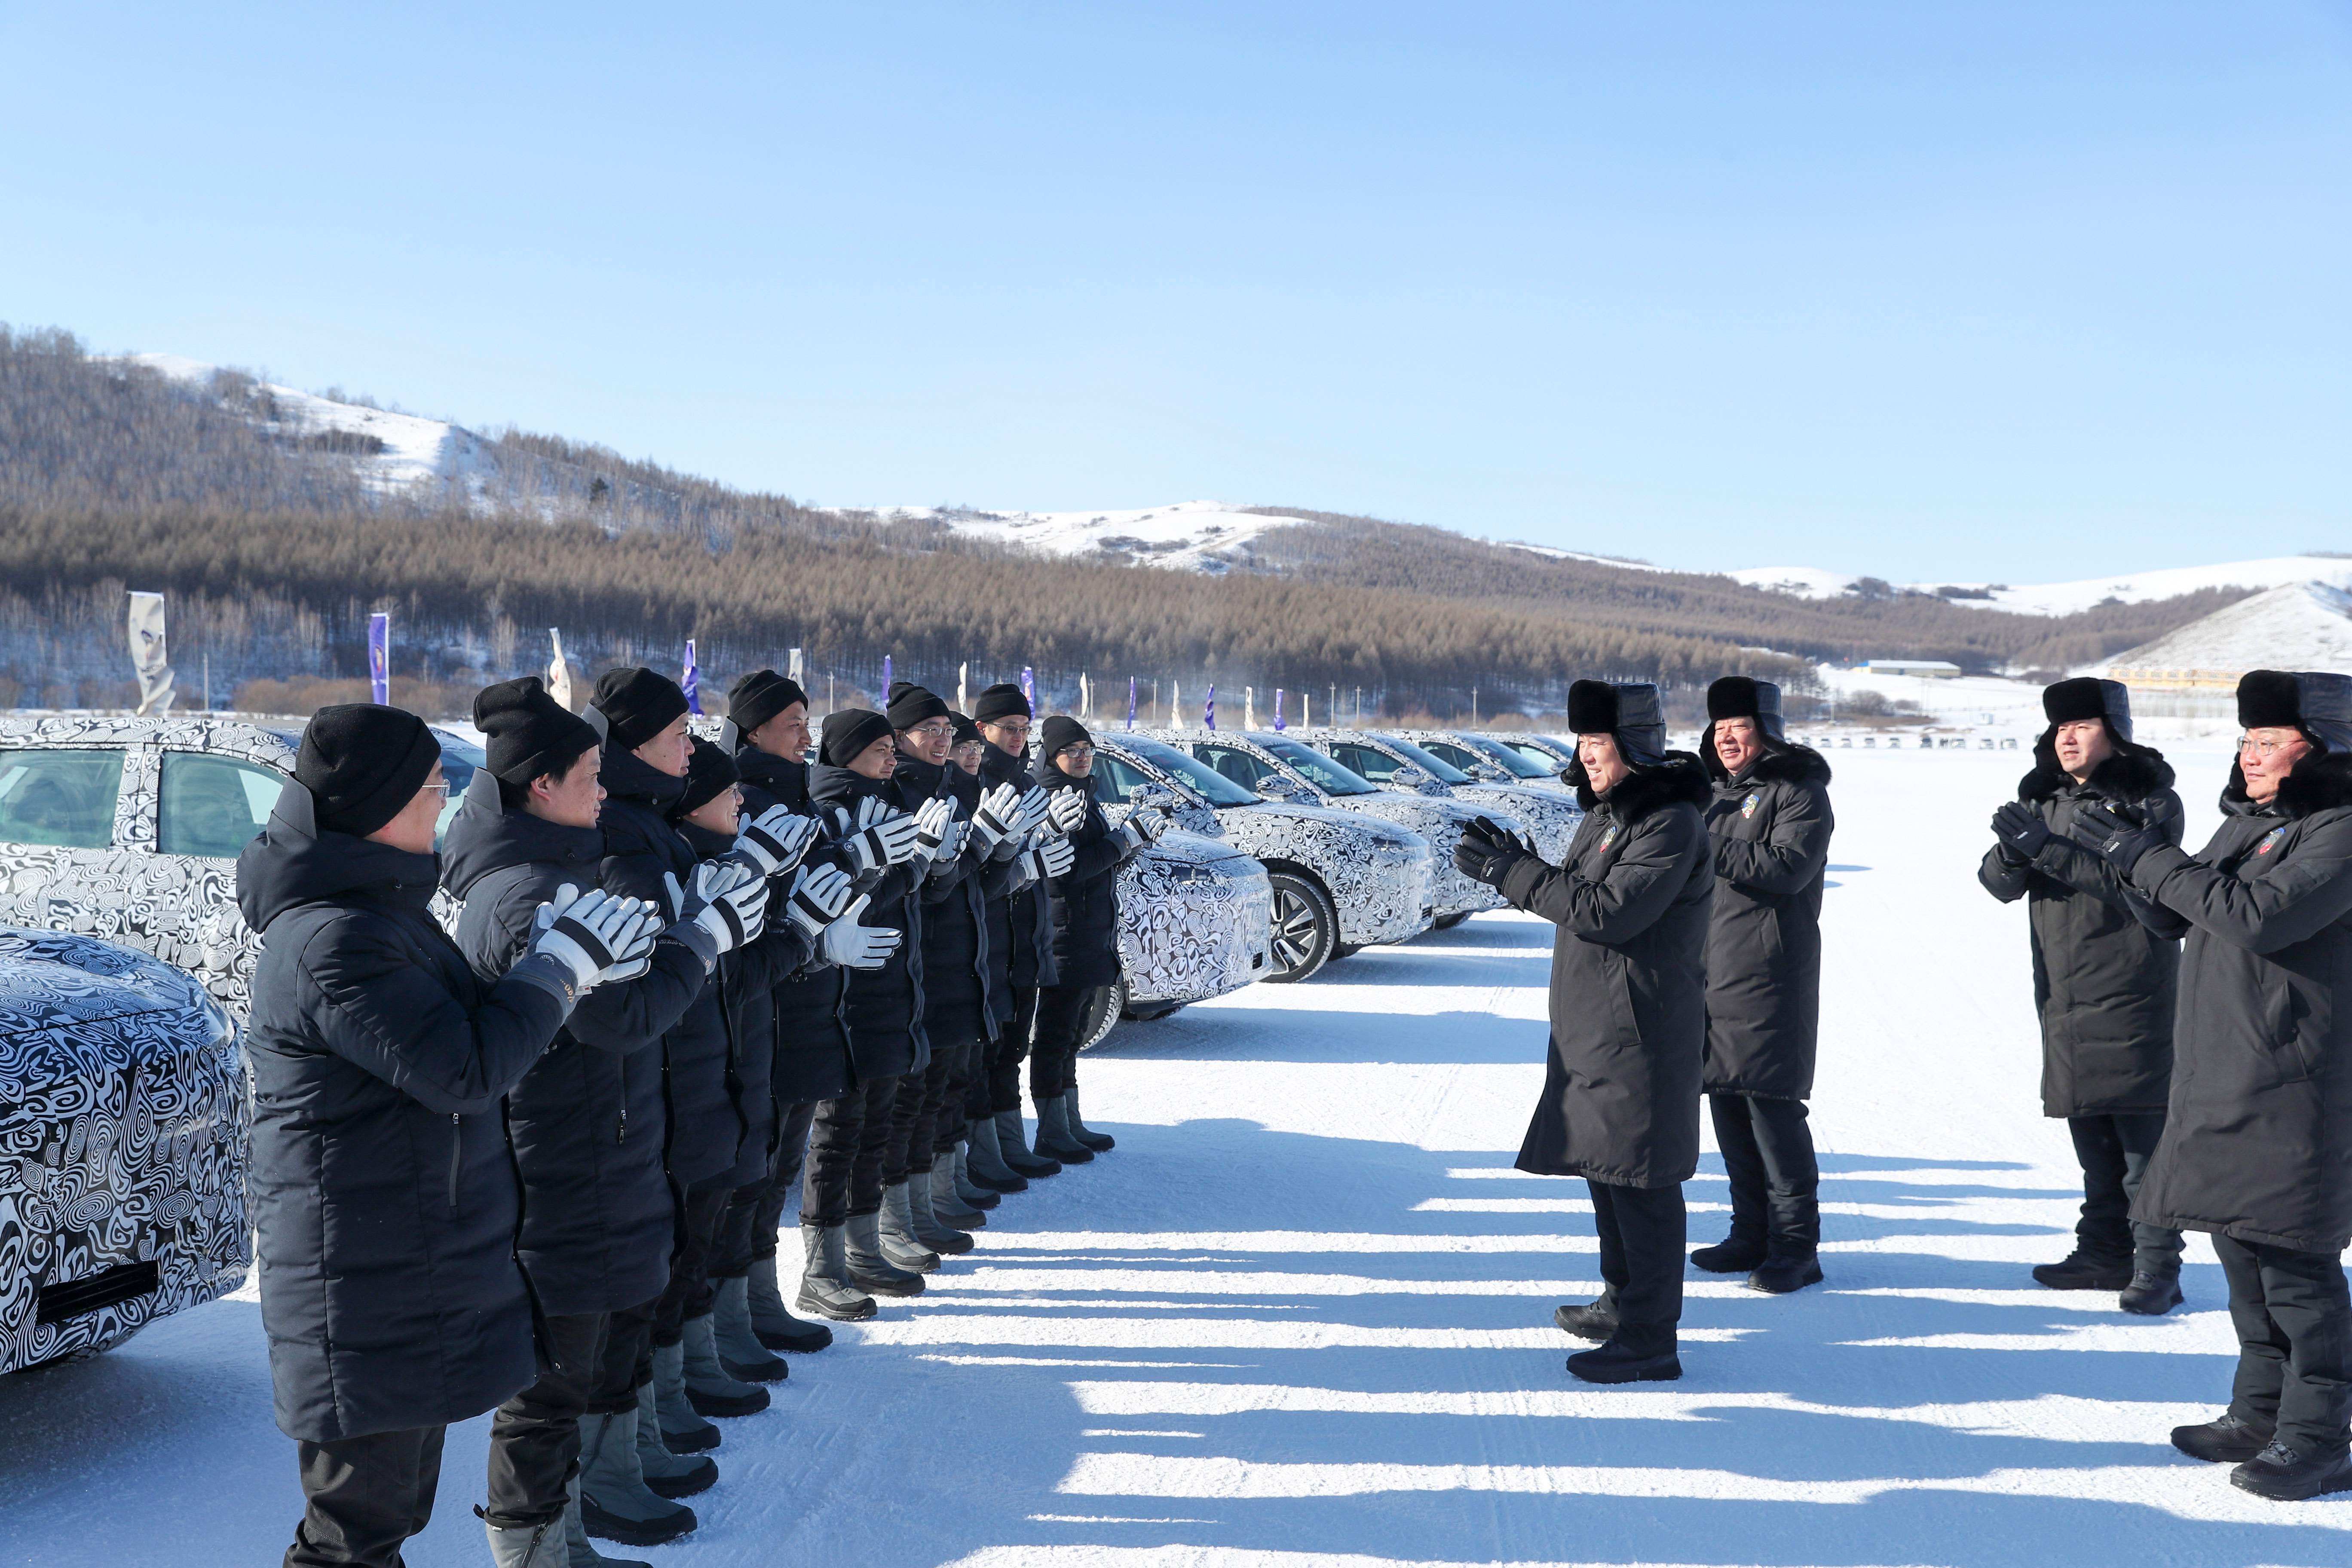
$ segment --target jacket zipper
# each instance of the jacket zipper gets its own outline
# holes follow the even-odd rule
[[[462,1150],[462,1122],[459,1114],[452,1113],[450,1119],[452,1125],[453,1142],[448,1181],[448,1202],[451,1215],[457,1214],[458,1207]]]

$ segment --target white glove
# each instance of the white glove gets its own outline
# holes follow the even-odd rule
[[[1047,820],[1051,794],[1041,786],[1032,785],[1021,795],[1024,825],[1021,831],[1034,832]]]
[[[1082,787],[1064,787],[1051,791],[1047,811],[1048,818],[1059,831],[1065,834],[1074,833],[1083,826],[1086,819],[1088,798],[1087,790]]]
[[[826,928],[848,903],[853,883],[850,877],[833,866],[803,866],[796,874],[787,898],[786,916],[803,934],[814,948],[822,938]]]
[[[819,956],[835,964],[851,969],[870,970],[881,968],[900,943],[902,933],[896,929],[865,927],[858,922],[870,900],[862,894],[826,927],[818,946]]]
[[[1032,878],[1039,881],[1049,880],[1067,873],[1075,860],[1075,848],[1066,837],[1050,837],[1045,838],[1024,857]]]
[[[1010,784],[1000,784],[982,797],[971,821],[971,833],[984,852],[992,852],[1000,842],[1017,832],[1022,816],[1022,797]]]
[[[935,858],[940,858],[940,848],[951,833],[954,808],[952,801],[945,797],[936,797],[923,803],[914,815],[919,849]]]
[[[583,896],[572,884],[560,886],[553,900],[538,905],[527,955],[544,954],[557,958],[570,969],[580,990],[645,972],[659,929],[656,910],[646,901],[593,890]]]
[[[946,826],[946,836],[940,846],[932,852],[934,864],[943,868],[952,864],[961,853],[970,835],[970,824],[951,818]]]
[[[760,935],[769,896],[767,880],[739,862],[721,860],[703,863],[697,868],[691,892],[680,895],[674,877],[665,876],[682,923],[692,923],[714,941],[721,954]]]
[[[894,811],[871,796],[859,805],[856,816],[836,807],[836,826],[858,875],[866,875],[910,858],[918,849],[915,818]]]
[[[754,866],[762,876],[772,876],[799,865],[817,832],[814,820],[795,815],[786,807],[778,805],[744,826],[736,838],[732,853]]]
[[[1155,842],[1166,829],[1168,819],[1158,811],[1137,808],[1131,812],[1121,829],[1134,847],[1139,849]]]

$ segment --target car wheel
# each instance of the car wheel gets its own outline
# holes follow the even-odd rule
[[[1083,1051],[1097,1046],[1112,1030],[1122,1016],[1128,994],[1127,984],[1123,978],[1111,985],[1098,988],[1094,992],[1081,1023],[1077,1050]]]
[[[1270,945],[1273,971],[1265,977],[1270,983],[1293,983],[1308,978],[1330,960],[1337,946],[1337,914],[1328,898],[1316,882],[1293,873],[1275,872],[1268,877],[1272,893],[1273,921]]]
[[[1454,929],[1468,920],[1474,911],[1465,910],[1454,912],[1440,918],[1433,922],[1433,929],[1442,931]]]

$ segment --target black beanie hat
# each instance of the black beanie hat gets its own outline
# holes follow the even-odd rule
[[[2127,688],[2121,682],[2087,677],[2062,680],[2045,687],[2042,697],[2046,719],[2053,727],[2068,722],[2105,720],[2119,738],[2127,742],[2133,738]]]
[[[954,725],[953,743],[958,746],[974,743],[982,743],[984,740],[976,722],[970,716],[951,711],[949,716]]]
[[[930,691],[913,683],[895,682],[889,689],[887,716],[893,731],[905,731],[931,720],[948,715],[950,711],[945,701]]]
[[[599,746],[599,735],[588,722],[561,706],[546,692],[541,677],[531,675],[486,687],[478,692],[472,706],[473,723],[485,736],[486,764],[493,776],[522,786],[541,775],[564,774],[582,754]]]
[[[2238,721],[2242,729],[2294,727],[2326,752],[2339,753],[2352,751],[2352,677],[2334,673],[2256,670],[2245,673],[2237,689]]]
[[[439,744],[422,718],[397,708],[363,703],[328,706],[318,710],[303,732],[294,776],[313,796],[315,820],[319,828],[363,837],[391,822],[415,797],[441,755]]]
[[[729,718],[745,737],[795,703],[806,706],[806,694],[798,683],[771,668],[762,668],[740,677],[728,690]]]
[[[719,745],[695,736],[690,748],[684,794],[667,815],[675,823],[740,781],[740,770],[731,756]]]
[[[1657,687],[1648,683],[1614,684],[1581,679],[1571,685],[1569,694],[1570,729],[1578,735],[1608,732],[1616,741],[1623,761],[1633,766],[1654,766],[1664,759],[1664,730]]]
[[[973,718],[978,723],[986,724],[1008,717],[1034,718],[1033,707],[1018,684],[1006,682],[990,686],[981,692],[973,707]]]
[[[1076,744],[1091,744],[1091,734],[1077,720],[1067,715],[1056,714],[1045,719],[1042,727],[1042,757],[1049,762],[1064,748]]]
[[[890,722],[884,715],[866,709],[838,709],[824,719],[819,751],[820,760],[832,766],[845,767],[877,740],[891,738],[894,732]]]
[[[1706,696],[1706,710],[1710,722],[1725,719],[1746,718],[1754,720],[1762,734],[1775,742],[1785,741],[1781,693],[1777,684],[1742,676],[1726,676],[1710,684]]]
[[[669,724],[690,710],[682,689],[676,681],[641,666],[609,668],[598,680],[590,703],[607,720],[609,738],[625,750],[633,750],[656,738]]]

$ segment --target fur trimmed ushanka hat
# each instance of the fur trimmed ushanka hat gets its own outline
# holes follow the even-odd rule
[[[1786,742],[1781,691],[1776,683],[1737,675],[1722,677],[1709,686],[1706,696],[1706,711],[1710,722],[1735,718],[1752,718],[1766,739],[1781,744]]]
[[[2287,672],[2254,669],[2242,676],[2236,691],[2239,725],[2243,729],[2294,727],[2328,753],[2352,753],[2352,677],[2326,672]]]
[[[1611,733],[1623,760],[1632,766],[1656,766],[1665,758],[1665,733],[1658,689],[1653,683],[1613,683],[1580,679],[1570,688],[1568,708],[1570,730],[1578,734]]]
[[[2128,689],[2121,681],[2084,677],[2062,680],[2045,687],[2042,695],[2045,717],[2050,726],[2104,719],[2117,738],[2129,743],[2133,738]]]

